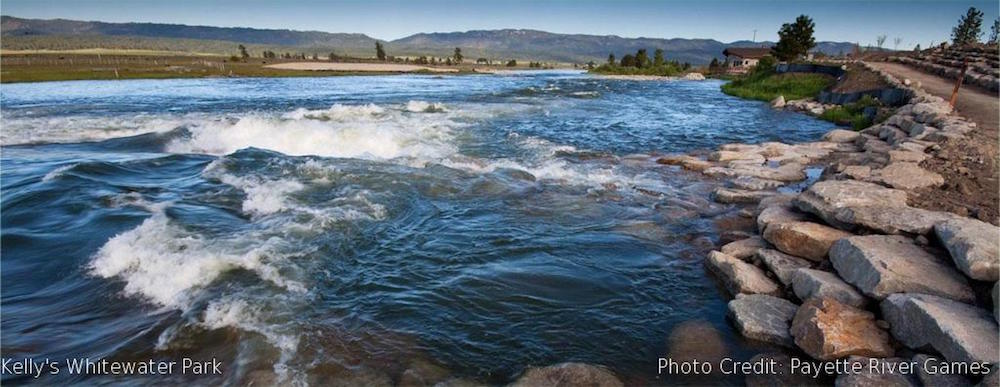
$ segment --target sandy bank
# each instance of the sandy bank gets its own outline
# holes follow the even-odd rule
[[[346,63],[302,62],[294,62],[292,63],[285,63],[263,66],[269,68],[287,70],[326,71],[378,72],[417,72],[422,71],[447,73],[458,72],[458,69],[450,68],[438,68],[425,66],[401,64],[377,63]]]

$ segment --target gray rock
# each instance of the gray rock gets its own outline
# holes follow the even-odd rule
[[[979,384],[976,385],[976,387],[995,387],[1000,386],[1000,363],[992,365],[990,373],[981,380]]]
[[[540,386],[563,387],[588,386],[599,387],[619,387],[625,385],[612,372],[605,367],[581,363],[563,363],[545,367],[533,367],[524,372],[511,386],[516,387],[533,387]]]
[[[772,190],[784,185],[785,183],[780,181],[764,179],[748,176],[739,176],[731,182],[736,187],[741,189],[761,191],[762,190]]]
[[[914,189],[941,186],[944,182],[944,178],[938,174],[919,167],[916,163],[910,162],[894,162],[881,169],[873,171],[873,179],[890,187],[904,189]]]
[[[721,247],[721,252],[732,256],[736,258],[744,260],[754,255],[758,249],[766,248],[770,245],[757,235],[752,237],[731,242]]]
[[[797,197],[793,202],[799,209],[818,216],[829,224],[842,229],[850,229],[854,227],[854,223],[847,223],[839,220],[835,217],[839,210],[845,208],[871,206],[894,207],[902,207],[906,206],[907,195],[904,191],[886,188],[876,184],[851,180],[828,180],[815,183]]]
[[[851,236],[849,233],[827,226],[811,222],[800,221],[794,222],[773,223],[767,226],[763,234],[763,238],[785,253],[815,261],[821,261],[826,258],[831,245],[837,240]]]
[[[925,294],[892,294],[880,304],[884,319],[890,324],[892,335],[903,344],[912,349],[932,348],[943,355],[949,361],[997,363],[1000,358],[1000,336],[997,323],[987,311],[973,306],[944,298]]]
[[[986,281],[997,281],[1000,277],[1000,250],[997,245],[1000,240],[1000,228],[984,222],[968,218],[954,218],[938,224],[934,228],[936,234],[943,244],[948,250],[957,267],[967,275],[974,279]]]
[[[866,295],[881,300],[894,293],[920,293],[937,295],[965,302],[973,302],[974,295],[965,278],[953,268],[915,244],[910,239],[900,236],[869,235],[845,238],[834,243],[830,251],[830,259],[839,276],[862,291]]]
[[[994,284],[992,291],[992,299],[994,318],[1000,323],[1000,282]]]
[[[808,220],[808,215],[794,210],[794,209],[789,206],[779,205],[764,208],[757,217],[757,223],[758,231],[762,234],[765,232],[768,225],[778,223],[784,223]]]
[[[796,270],[802,268],[807,268],[811,267],[811,262],[807,260],[786,254],[776,250],[770,249],[759,249],[756,256],[773,272],[780,282],[787,286],[792,284],[793,275]]]
[[[713,250],[705,261],[706,266],[711,273],[715,275],[732,295],[743,294],[761,294],[780,295],[780,289],[773,281],[769,279],[763,271],[755,266],[723,253]]]
[[[872,386],[911,387],[916,387],[920,386],[919,380],[911,373],[905,373],[873,372],[869,366],[872,361],[880,363],[892,363],[899,364],[907,361],[905,359],[895,358],[890,358],[874,359],[858,356],[851,356],[849,359],[850,363],[859,362],[863,364],[862,371],[858,373],[844,373],[837,376],[835,383],[835,387],[868,387]],[[899,365],[894,365],[895,369],[899,369]],[[884,369],[887,367],[879,367]]]
[[[744,203],[749,204],[758,203],[762,198],[773,195],[773,192],[765,191],[753,191],[723,188],[721,187],[716,189],[713,194],[715,201],[722,203]]]
[[[921,162],[927,158],[927,155],[921,152],[917,152],[906,150],[889,150],[889,156],[890,162],[906,162],[917,163]]]
[[[913,360],[916,364],[917,376],[924,386],[943,387],[964,387],[972,384],[964,377],[956,374],[947,374],[939,372],[935,372],[935,368],[940,368],[937,364],[942,363],[941,359],[922,354],[913,356]]]
[[[838,143],[850,143],[856,141],[860,135],[858,132],[849,130],[839,129],[835,129],[828,132],[823,136],[823,140],[826,141]]]
[[[768,295],[757,294],[753,295],[739,295],[728,303],[728,316],[733,322],[740,334],[746,338],[794,348],[794,342],[789,330],[791,322],[798,308],[795,304],[783,299]]]
[[[865,307],[869,300],[852,286],[833,273],[805,268],[796,269],[792,274],[792,284],[794,292],[798,298],[804,301],[814,298],[832,298],[846,305],[861,308]]]
[[[918,235],[922,235],[930,233],[936,224],[959,217],[953,213],[940,211],[933,211],[910,207],[860,206],[840,209],[835,213],[835,218],[844,223],[853,224],[886,234],[908,233]]]
[[[761,164],[765,162],[765,157],[757,153],[757,149],[752,148],[745,150],[721,150],[710,153],[708,157],[709,161],[723,162],[737,160],[752,161]]]

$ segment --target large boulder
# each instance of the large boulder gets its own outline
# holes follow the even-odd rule
[[[759,249],[756,254],[758,258],[762,261],[781,283],[787,286],[792,284],[793,273],[800,268],[809,268],[812,264],[810,261],[783,253],[779,251],[771,249]]]
[[[912,360],[916,365],[917,376],[924,386],[943,387],[962,387],[969,386],[970,382],[962,375],[939,372],[944,360],[923,354],[919,354],[914,356]]]
[[[749,149],[747,150],[721,150],[710,153],[708,157],[709,161],[723,162],[736,160],[751,161],[760,164],[766,162],[765,157],[758,153],[758,149]]]
[[[830,259],[839,276],[862,291],[866,295],[881,300],[894,293],[920,293],[937,295],[965,302],[974,302],[974,295],[966,279],[952,267],[913,243],[910,239],[900,236],[869,235],[846,238],[835,242],[830,251]]]
[[[872,313],[848,306],[829,298],[813,298],[801,305],[794,317],[790,331],[796,344],[805,352],[814,358],[821,360],[832,360],[854,355],[873,357],[889,357],[895,353],[889,342],[889,335],[877,326]]]
[[[793,202],[799,209],[818,216],[829,224],[842,229],[852,229],[854,224],[839,220],[836,215],[840,209],[854,207],[872,206],[891,207],[902,207],[906,206],[907,195],[904,191],[887,188],[876,184],[851,180],[828,180],[815,183],[797,197]]]
[[[944,182],[944,178],[938,174],[919,167],[916,163],[910,162],[894,162],[881,169],[873,171],[873,179],[886,185],[894,188],[907,189],[912,189],[941,186]]]
[[[769,247],[768,243],[758,236],[752,236],[752,237],[739,240],[723,245],[720,249],[722,253],[727,254],[736,258],[744,260],[756,254],[757,250]]]
[[[771,224],[764,231],[763,238],[775,246],[780,250],[786,253],[815,261],[820,261],[826,258],[831,245],[837,240],[851,236],[849,233],[830,227],[816,223],[800,221]]]
[[[858,132],[850,130],[839,129],[835,129],[828,132],[823,136],[823,140],[836,143],[852,143],[857,140],[860,135]]]
[[[837,219],[845,223],[855,224],[881,233],[890,234],[906,233],[920,235],[930,233],[936,224],[959,217],[951,212],[933,211],[911,207],[861,206],[859,207],[848,207],[840,210],[834,215]]]
[[[723,285],[732,295],[743,294],[761,294],[780,295],[780,288],[759,268],[729,255],[716,251],[711,251],[705,262],[707,269],[721,281]]]
[[[956,218],[937,224],[934,228],[935,233],[949,252],[957,267],[971,278],[984,281],[997,281],[1000,277],[1000,250],[998,246],[1000,242],[1000,228],[984,222],[968,218]]]
[[[737,295],[735,299],[731,300],[728,305],[728,315],[742,336],[751,339],[794,348],[794,343],[789,330],[790,324],[798,308],[796,305],[784,299],[767,295],[755,294],[753,295]]]
[[[795,270],[792,275],[792,285],[794,292],[799,299],[803,300],[807,300],[815,298],[829,298],[850,306],[858,308],[863,308],[868,303],[868,299],[852,286],[833,273],[805,268]]]
[[[765,232],[768,225],[776,223],[784,223],[808,220],[808,215],[794,210],[789,206],[779,205],[775,205],[763,209],[756,218],[758,231],[763,234]]]
[[[758,203],[762,198],[773,195],[775,193],[767,191],[758,191],[734,189],[720,187],[715,190],[713,194],[715,201],[722,203],[736,203],[751,204]]]
[[[583,386],[602,387],[617,387],[624,386],[623,382],[605,367],[581,363],[563,363],[545,367],[531,367],[510,386],[519,387],[534,387],[538,386],[567,387]]]
[[[931,348],[940,353],[949,361],[997,363],[1000,359],[1000,336],[997,323],[988,311],[970,305],[944,298],[925,294],[892,294],[880,304],[884,319],[890,324],[892,335],[904,345],[913,349]]]

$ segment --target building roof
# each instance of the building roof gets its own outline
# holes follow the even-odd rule
[[[767,47],[758,48],[744,47],[732,47],[724,50],[723,53],[726,56],[736,56],[744,58],[753,59],[758,59],[771,54],[771,48]]]

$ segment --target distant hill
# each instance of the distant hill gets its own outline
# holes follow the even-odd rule
[[[375,39],[363,34],[267,29],[197,26],[149,23],[109,23],[57,19],[53,20],[25,19],[2,15],[0,19],[0,34],[3,38],[2,47],[6,49],[48,49],[123,48],[192,51],[225,54],[235,54],[235,47],[228,47],[226,43],[247,45],[254,55],[267,48],[274,51],[326,55],[333,51],[341,55],[372,56]],[[610,52],[619,58],[640,48],[652,51],[661,47],[668,59],[705,65],[713,58],[721,58],[724,48],[769,45],[773,43],[742,41],[725,43],[710,39],[691,39],[627,38],[611,35],[562,34],[522,29],[503,29],[440,33],[420,33],[385,43],[389,55],[428,56],[450,56],[455,47],[460,47],[467,58],[518,59],[582,63],[589,61],[604,62]],[[851,52],[854,44],[845,42],[818,42],[816,51],[832,54]]]

